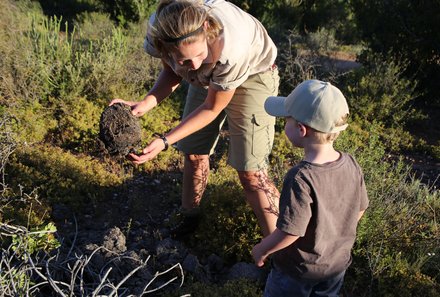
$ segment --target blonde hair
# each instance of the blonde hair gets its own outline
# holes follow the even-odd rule
[[[303,125],[307,127],[309,135],[318,143],[322,144],[329,143],[336,140],[337,137],[339,136],[340,132],[332,133],[327,133],[318,131],[315,129],[303,123],[300,123]],[[340,118],[335,124],[335,127],[337,127],[345,125],[348,121],[349,114],[346,114]],[[298,122],[297,120],[293,118],[293,119],[297,124]]]
[[[323,144],[331,142],[336,140],[340,133],[341,132],[331,133],[326,133],[318,131],[310,127],[308,127],[311,131],[311,135],[318,143]],[[338,121],[335,122],[335,127],[337,127],[342,126],[346,124],[348,120],[349,114],[345,114],[345,115],[341,117]]]
[[[204,1],[172,0],[161,0],[156,11],[155,21],[149,31],[154,45],[162,56],[168,55],[169,51],[176,48],[181,44],[189,44],[195,42],[203,34],[209,40],[215,39],[220,33],[222,29],[220,24],[207,10],[203,5]],[[207,22],[206,30],[204,30],[204,23]]]

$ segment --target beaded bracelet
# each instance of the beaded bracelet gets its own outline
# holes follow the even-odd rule
[[[154,133],[153,136],[158,137],[163,141],[165,146],[164,151],[166,151],[168,149],[169,145],[167,138],[162,134],[158,133]]]

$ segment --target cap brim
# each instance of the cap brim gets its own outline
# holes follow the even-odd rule
[[[285,108],[285,103],[286,97],[280,97],[272,96],[267,98],[265,102],[264,107],[267,113],[273,116],[278,117],[285,117],[289,116],[289,115]]]

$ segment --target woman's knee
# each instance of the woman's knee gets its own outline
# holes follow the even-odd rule
[[[272,186],[272,183],[267,174],[265,170],[260,170],[256,171],[238,171],[239,178],[241,183],[243,187],[246,191],[263,191],[268,188]]]
[[[197,165],[203,163],[209,162],[209,155],[190,154],[189,154],[185,154],[185,161],[191,163],[189,164]]]

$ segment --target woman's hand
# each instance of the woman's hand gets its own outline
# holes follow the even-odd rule
[[[140,117],[144,115],[145,113],[149,111],[149,109],[146,101],[144,100],[139,102],[131,101],[127,101],[122,99],[116,98],[111,101],[109,105],[110,106],[117,103],[122,103],[127,105],[131,107],[133,116]]]
[[[129,160],[133,162],[135,164],[141,164],[151,160],[159,154],[165,148],[165,144],[163,140],[159,138],[154,140],[147,146],[147,147],[142,150],[142,154],[138,155],[133,153],[131,153],[127,156]]]

